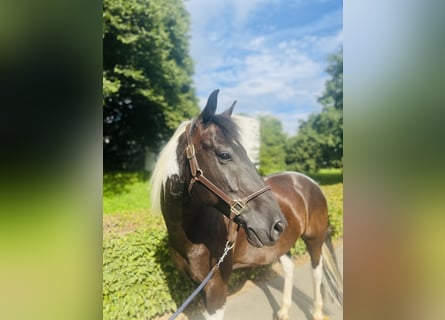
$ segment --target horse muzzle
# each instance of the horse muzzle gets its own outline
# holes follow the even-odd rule
[[[265,246],[270,246],[274,245],[284,231],[288,223],[284,220],[276,220],[272,225],[270,230],[260,227],[250,226],[244,221],[239,223],[244,229],[246,233],[246,237],[249,243],[253,246],[259,248]]]

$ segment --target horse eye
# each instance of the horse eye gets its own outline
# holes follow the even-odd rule
[[[226,152],[219,152],[221,153],[217,153],[218,158],[220,158],[222,160],[227,161],[231,160],[231,156],[230,153]]]

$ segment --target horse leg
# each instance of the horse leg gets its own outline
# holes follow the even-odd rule
[[[204,289],[205,297],[206,310],[204,313],[204,315],[207,320],[222,320],[224,316],[224,312],[225,306],[228,290],[228,285],[221,277],[219,272],[216,272],[213,278],[212,278]]]
[[[328,317],[324,315],[322,311],[323,305],[323,300],[321,292],[321,287],[323,272],[323,262],[321,254],[323,242],[318,239],[312,239],[310,240],[306,239],[305,242],[308,251],[310,255],[312,268],[312,277],[313,287],[314,299],[313,320],[319,320],[328,319]]]
[[[289,309],[291,305],[292,301],[292,290],[293,282],[294,264],[290,257],[284,255],[279,258],[284,274],[284,286],[283,291],[282,304],[280,309],[277,314],[277,320],[285,320],[289,319]]]
[[[225,305],[220,309],[216,310],[216,312],[212,314],[209,314],[207,310],[204,312],[204,316],[206,320],[223,320],[224,316],[224,313]]]

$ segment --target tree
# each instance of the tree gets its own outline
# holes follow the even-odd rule
[[[325,90],[318,100],[323,106],[323,110],[317,118],[313,125],[317,130],[320,135],[322,154],[319,163],[319,167],[333,167],[338,168],[342,167],[343,149],[343,52],[342,49],[337,53],[329,57],[329,64],[326,70],[330,77],[326,83]]]
[[[260,147],[260,174],[264,176],[276,172],[285,170],[286,166],[285,159],[286,155],[284,150],[286,137],[283,131],[281,122],[277,119],[271,116],[260,116],[260,138],[261,142]]]
[[[329,58],[329,64],[326,70],[330,77],[326,83],[324,93],[317,99],[323,106],[321,113],[309,115],[308,120],[300,123],[298,134],[294,137],[288,140],[286,147],[286,163],[289,170],[306,171],[315,171],[321,168],[328,168],[333,167],[338,168],[342,168],[343,145],[343,61],[342,50]]]
[[[325,107],[331,106],[338,110],[343,110],[343,53],[342,49],[336,54],[332,55],[328,58],[329,64],[326,71],[331,77],[331,78],[327,80],[323,94],[318,98],[318,102],[319,102]]]
[[[286,160],[287,170],[307,172],[315,172],[318,166],[317,161],[320,157],[321,153],[319,136],[315,130],[310,126],[305,126],[299,130],[299,134],[288,139],[285,146],[286,154]]]
[[[104,0],[103,19],[103,44],[104,58],[103,62],[104,146],[104,170],[137,170],[142,168],[147,149],[156,151],[162,143],[182,121],[195,115],[199,110],[192,82],[193,64],[189,54],[189,40],[187,34],[189,27],[189,16],[181,0]]]

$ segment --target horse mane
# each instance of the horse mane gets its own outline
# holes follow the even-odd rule
[[[227,139],[230,141],[236,141],[239,145],[240,137],[240,130],[238,125],[231,117],[221,114],[217,114],[219,115],[214,115],[211,120],[212,124],[213,123],[220,128],[222,133],[225,137]]]
[[[189,121],[185,121],[179,126],[171,138],[164,147],[159,156],[157,160],[150,180],[151,190],[151,198],[152,210],[155,212],[160,212],[161,206],[161,192],[162,188],[166,181],[168,177],[174,174],[179,174],[179,168],[178,164],[177,155],[178,139],[185,131],[186,126],[191,122]]]
[[[151,198],[152,210],[155,212],[161,212],[161,191],[169,176],[180,173],[177,156],[177,150],[179,137],[185,132],[185,127],[192,121],[184,121],[177,129],[171,138],[164,147],[157,160],[150,180],[151,188]],[[221,114],[213,116],[210,121],[212,123],[219,127],[224,137],[230,141],[233,141],[240,145],[240,131],[237,123],[228,116]]]

